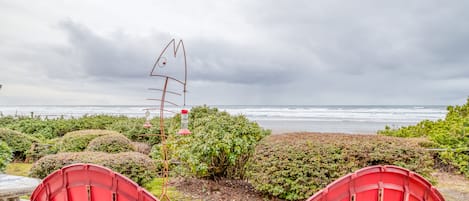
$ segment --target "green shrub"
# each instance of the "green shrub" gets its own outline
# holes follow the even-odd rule
[[[91,129],[106,129],[106,127],[112,124],[117,121],[126,120],[130,118],[123,116],[118,116],[100,115],[96,115],[88,116],[86,115],[82,117],[77,119],[76,120],[76,130]]]
[[[60,141],[59,144],[59,152],[77,152],[84,151],[90,142],[94,139],[101,136],[112,134],[120,134],[114,131],[102,130],[79,130],[81,131],[76,131],[70,132],[64,135]]]
[[[112,154],[101,152],[76,152],[72,153],[60,153],[43,157],[35,163],[31,169],[30,177],[44,178],[45,177],[54,171],[71,164],[78,163],[91,163],[104,166],[124,175],[141,185],[142,185],[152,180],[157,174],[153,160],[143,154],[136,152],[127,152]]]
[[[1,116],[0,114],[0,128],[5,127],[15,122],[17,120],[14,117],[10,116]]]
[[[8,165],[12,158],[12,151],[6,142],[0,140],[0,173],[2,173],[5,169],[7,165]]]
[[[256,122],[250,122],[245,116],[232,116],[225,112],[220,112],[215,108],[212,109],[205,106],[191,108],[190,117],[191,121],[189,127],[193,134],[186,136],[175,135],[179,128],[180,114],[173,118],[168,124],[170,135],[168,142],[168,146],[171,157],[181,161],[187,167],[186,172],[201,178],[214,178],[218,177],[229,178],[243,178],[245,171],[245,165],[247,161],[252,154],[256,145],[261,139],[270,134],[270,131],[263,130]]]
[[[70,126],[66,124],[67,120],[60,119],[54,120],[35,118],[20,118],[12,124],[7,125],[8,128],[24,133],[29,134],[41,139],[50,139],[58,137],[69,131]]]
[[[143,126],[145,122],[145,118],[133,118],[117,121],[107,126],[106,129],[116,131],[123,134],[128,138],[133,141],[143,142],[147,143],[151,145],[158,144],[160,141],[160,136],[157,134],[160,134],[159,119],[152,119],[151,122],[154,125],[150,128],[144,128]]]
[[[52,154],[56,154],[58,151],[57,143],[60,141],[60,138],[56,138],[49,140],[45,140],[44,142],[38,143],[33,143],[27,155],[25,162],[30,163],[36,161],[42,157]]]
[[[436,148],[446,148],[448,151],[437,153],[439,159],[449,166],[456,167],[460,173],[462,173],[469,177],[469,162],[466,161],[469,157],[469,97],[465,105],[459,106],[447,106],[447,113],[445,119],[434,121],[425,120],[413,126],[408,126],[396,129],[392,129],[388,127],[381,131],[379,131],[380,134],[389,136],[406,137],[411,137],[422,136],[427,138],[431,141],[436,144],[431,147]]]
[[[152,146],[149,155],[156,163],[156,167],[158,171],[162,171],[163,169],[164,159],[163,157],[162,146],[161,144],[157,144]],[[170,176],[187,176],[183,174],[187,174],[190,175],[190,173],[183,172],[188,170],[186,170],[186,169],[179,166],[178,167],[179,162],[173,158],[169,157],[168,159],[168,163],[170,172]],[[168,145],[168,156],[169,156],[173,155]]]
[[[26,158],[30,150],[32,143],[37,143],[41,142],[37,139],[31,136],[15,131],[9,129],[1,128],[0,129],[0,140],[5,141],[12,150],[13,154],[13,160],[24,161]]]
[[[164,158],[163,160],[162,145],[160,144],[157,144],[153,145],[149,154],[149,157],[153,159],[155,162],[156,167],[158,171],[162,171],[163,170]],[[178,169],[176,165],[171,163],[171,161],[168,161],[169,164],[170,174],[174,172],[175,172],[176,169]],[[168,155],[171,155],[169,152]]]
[[[85,116],[78,118],[65,119],[63,118],[50,119],[37,117],[32,118],[28,117],[5,117],[0,119],[0,127],[5,127],[24,133],[29,134],[41,139],[50,139],[60,137],[69,132],[74,131],[88,129],[105,129],[109,125],[115,122],[128,119],[127,117],[118,117],[105,115],[101,115],[89,116],[85,115]]]
[[[157,160],[161,160],[163,155],[162,154],[162,150],[161,150],[162,148],[161,144],[155,144],[157,145],[153,145],[149,154],[149,156],[153,159]]]
[[[88,145],[86,149],[88,151],[94,151],[112,153],[117,153],[124,152],[135,151],[134,147],[131,141],[127,138],[121,134],[108,134],[110,135],[106,135],[98,137],[92,140]]]
[[[433,162],[430,154],[418,146],[418,142],[396,138],[380,136],[347,135],[315,134],[297,133],[299,134],[277,135],[271,136],[262,141],[258,146],[255,153],[251,159],[248,168],[248,177],[251,184],[259,191],[288,200],[302,200],[312,195],[340,177],[362,168],[373,165],[397,165],[419,173],[429,178]]]

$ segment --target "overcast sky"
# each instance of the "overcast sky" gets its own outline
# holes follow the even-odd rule
[[[281,104],[323,105],[406,104],[433,104],[444,105],[463,104],[469,95],[469,1],[397,0],[382,1],[290,0],[242,0],[182,1],[176,0],[108,1],[86,0],[74,1],[52,0],[48,1],[0,0],[0,84],[4,85],[0,92],[0,105],[27,104],[31,105],[52,104],[151,104],[144,99],[159,97],[159,93],[147,91],[148,87],[161,87],[160,78],[148,76],[159,53],[172,38],[183,39],[187,51],[188,75],[188,89],[187,102],[192,105],[205,104],[213,105],[226,104],[248,105]]]

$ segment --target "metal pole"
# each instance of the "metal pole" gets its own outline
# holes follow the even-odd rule
[[[166,143],[166,139],[164,127],[165,127],[164,122],[164,108],[166,91],[168,83],[168,77],[166,77],[164,85],[163,90],[160,107],[160,130],[161,140],[163,155],[163,183],[162,192],[160,196],[160,200],[165,200],[165,198],[170,201],[170,199],[167,194],[167,185],[169,177],[169,172],[168,157]]]

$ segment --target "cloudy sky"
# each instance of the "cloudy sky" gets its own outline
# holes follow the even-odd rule
[[[148,76],[159,53],[172,38],[184,40],[187,53],[188,73],[188,89],[187,102],[192,105],[205,104],[295,104],[318,105],[349,104],[357,105],[370,104],[463,104],[469,95],[469,1],[397,0],[382,1],[292,0],[239,0],[169,1],[149,0],[133,1],[61,0],[39,1],[17,0],[0,0],[0,84],[4,85],[0,92],[0,105],[29,104],[37,105],[44,104],[148,104],[147,98],[157,98],[159,94],[147,91],[148,87],[161,87],[160,78]]]

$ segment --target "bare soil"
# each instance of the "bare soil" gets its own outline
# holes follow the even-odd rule
[[[217,201],[247,201],[245,200],[254,201],[283,201],[282,199],[274,198],[261,194],[254,189],[250,184],[245,181],[235,180],[227,180],[211,181],[207,180],[184,178],[179,179],[174,179],[171,181],[171,185],[175,186],[177,190],[183,193],[190,200]]]

